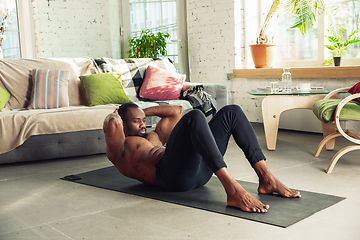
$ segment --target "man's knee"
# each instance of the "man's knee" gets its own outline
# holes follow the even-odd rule
[[[190,111],[187,115],[191,118],[196,119],[201,118],[205,118],[205,115],[198,109],[194,109]]]
[[[222,108],[221,111],[230,112],[232,112],[238,114],[244,114],[240,106],[233,104],[231,105],[227,105]]]

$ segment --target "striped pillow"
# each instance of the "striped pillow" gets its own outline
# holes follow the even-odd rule
[[[62,70],[51,70],[37,69],[33,69],[32,73],[33,85],[33,90],[29,107],[29,109],[48,109],[64,107],[69,107],[68,86],[70,76],[70,72]]]

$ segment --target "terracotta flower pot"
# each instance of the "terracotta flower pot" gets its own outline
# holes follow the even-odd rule
[[[273,66],[274,53],[276,45],[270,44],[252,44],[254,45],[250,45],[251,53],[255,67],[256,68],[272,68]]]

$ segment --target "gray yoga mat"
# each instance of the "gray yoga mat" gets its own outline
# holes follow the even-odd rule
[[[305,191],[301,190],[301,194],[302,198],[296,198],[292,199],[284,198],[276,194],[258,194],[257,191],[258,184],[242,181],[238,181],[248,192],[265,204],[271,205],[268,213],[248,213],[236,208],[227,206],[226,201],[226,194],[220,182],[216,177],[212,177],[208,183],[203,187],[184,192],[169,192],[159,187],[149,186],[142,183],[136,180],[125,177],[114,167],[109,167],[101,169],[74,175],[67,176],[61,179],[106,189],[153,199],[195,208],[250,220],[282,227],[287,227],[339,202],[346,198],[335,196]]]

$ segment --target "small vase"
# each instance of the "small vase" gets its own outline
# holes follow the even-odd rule
[[[333,57],[334,61],[334,65],[336,66],[340,66],[341,64],[341,57]]]

